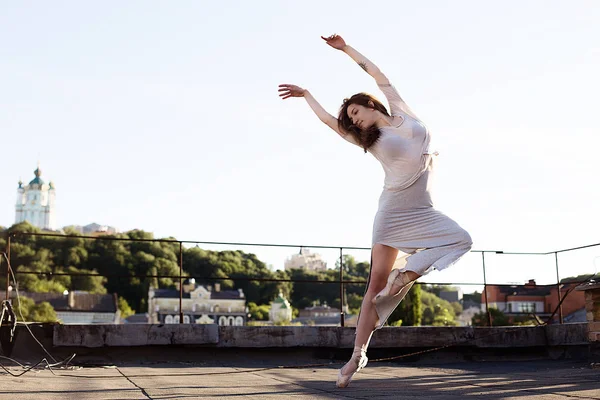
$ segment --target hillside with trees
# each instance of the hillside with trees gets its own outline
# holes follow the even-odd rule
[[[82,238],[77,232],[66,230],[66,236],[32,236],[17,234],[11,238],[11,264],[16,274],[19,290],[34,292],[58,292],[78,290],[94,293],[117,293],[119,297],[119,309],[126,314],[146,312],[149,286],[160,288],[175,288],[179,273],[179,245],[174,238],[167,238],[162,241],[144,241],[154,239],[152,233],[136,230],[95,239]],[[340,307],[339,274],[339,269],[315,272],[299,269],[271,271],[256,255],[237,250],[214,251],[184,246],[182,252],[184,276],[194,277],[197,283],[210,285],[220,281],[222,290],[243,288],[252,313],[258,319],[265,319],[265,306],[281,291],[296,310],[318,303],[326,303],[335,308]],[[407,297],[389,319],[391,325],[454,325],[458,304],[450,304],[433,293],[436,289],[415,285]],[[347,255],[343,257],[344,279],[363,283],[345,284],[345,302],[352,314],[358,313],[362,300],[370,266],[368,262],[358,262],[351,256]],[[25,222],[14,225],[8,229],[0,228],[0,248],[6,248],[6,234],[23,232],[40,233],[38,229]],[[252,281],[252,278],[271,280],[297,280],[302,282]],[[0,278],[0,288],[6,285],[5,271]],[[314,283],[310,281],[325,281],[325,283]]]

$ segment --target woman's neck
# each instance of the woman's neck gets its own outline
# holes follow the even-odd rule
[[[379,128],[390,126],[393,126],[393,117],[380,113],[380,117],[376,120],[375,125],[378,129]]]

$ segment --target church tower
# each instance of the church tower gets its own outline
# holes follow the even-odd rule
[[[56,230],[55,192],[54,186],[52,182],[46,183],[40,178],[41,174],[40,166],[34,171],[35,177],[28,185],[24,186],[22,181],[18,182],[15,223],[26,221],[39,228],[45,230]]]

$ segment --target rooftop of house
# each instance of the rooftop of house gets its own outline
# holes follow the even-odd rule
[[[19,296],[30,298],[36,303],[44,302],[45,301],[51,304],[55,311],[69,311],[92,312],[113,313],[118,310],[117,299],[115,294],[93,294],[82,291],[74,291],[63,293],[39,293],[35,292],[19,291]],[[10,298],[14,299],[18,296],[14,290],[10,292]],[[6,291],[0,291],[0,298],[6,298]]]
[[[533,279],[522,285],[506,285],[500,286],[492,285],[488,285],[488,288],[495,287],[500,293],[511,296],[511,295],[518,296],[546,296],[551,294],[554,288],[556,290],[556,284],[542,285],[537,284]],[[566,290],[579,283],[561,283],[561,290]]]
[[[210,292],[210,300],[237,300],[246,299],[242,289],[232,290],[221,290],[218,284],[213,287],[209,286],[198,285],[192,280],[186,280],[183,285],[184,289],[182,294],[182,298],[191,298],[191,293],[201,287],[203,287],[206,291]],[[154,289],[154,298],[179,298],[180,294],[179,289]]]

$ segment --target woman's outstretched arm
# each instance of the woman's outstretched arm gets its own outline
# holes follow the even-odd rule
[[[383,74],[379,68],[368,59],[352,47],[346,44],[344,40],[341,36],[335,34],[326,38],[322,37],[329,46],[344,52],[352,58],[362,68],[374,78],[379,87],[383,92],[387,99],[390,107],[390,112],[392,116],[403,115],[400,113],[405,113],[416,119],[419,119],[412,110],[404,101],[394,86],[390,82],[388,78]]]
[[[292,97],[304,97],[306,101],[318,118],[336,132],[343,138],[349,141],[353,142],[351,135],[346,131],[339,127],[337,118],[327,112],[318,102],[308,90],[295,85],[287,84],[281,84],[279,87],[279,95],[283,100]]]
[[[345,43],[344,39],[340,36],[335,34],[328,37],[322,37],[322,39],[326,41],[327,44],[334,48],[342,51],[352,58],[359,66],[373,77],[378,85],[389,85],[390,83],[387,77],[382,73],[380,69],[367,58],[355,49]]]

